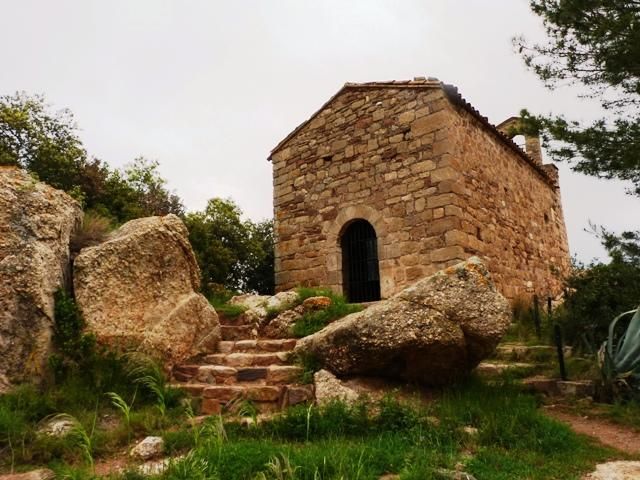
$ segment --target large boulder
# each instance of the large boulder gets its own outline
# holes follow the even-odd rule
[[[186,227],[176,215],[169,215],[162,217],[150,217],[130,221],[111,234],[105,242],[81,251],[74,263],[74,282],[76,299],[89,328],[96,336],[98,343],[120,350],[137,350],[157,357],[168,367],[195,355],[215,349],[220,338],[220,329],[217,314],[203,295],[197,293],[200,283],[199,269],[189,241]]]
[[[394,296],[335,322],[318,332],[299,341],[295,351],[312,355],[327,369],[340,376],[355,374],[385,376],[429,384],[444,384],[465,375],[494,350],[512,320],[508,301],[495,289],[485,266],[475,257],[467,261],[441,271],[412,285]]]
[[[78,202],[65,193],[38,181],[22,170],[10,167],[0,167],[0,392],[9,388],[12,384],[31,379],[38,380],[44,373],[51,345],[54,309],[54,292],[69,280],[69,238],[82,219],[82,211]]]

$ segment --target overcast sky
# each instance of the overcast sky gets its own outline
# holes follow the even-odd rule
[[[42,93],[55,108],[69,107],[74,113],[88,153],[119,167],[140,155],[160,161],[162,173],[189,209],[202,209],[211,196],[232,197],[254,221],[272,216],[271,164],[266,160],[271,148],[347,82],[411,79],[415,76],[433,76],[459,87],[461,94],[494,123],[498,123],[525,107],[537,113],[563,113],[581,121],[599,117],[598,103],[577,99],[575,89],[547,91],[513,51],[510,38],[521,33],[532,39],[542,37],[541,22],[529,12],[526,0],[467,0],[377,1],[371,0],[173,1],[151,0],[70,1],[0,0],[0,95],[16,92]],[[562,194],[571,250],[583,261],[605,256],[597,240],[583,231],[590,220],[614,230],[632,229],[640,226],[640,200],[624,194],[625,184],[583,177],[560,165]]]

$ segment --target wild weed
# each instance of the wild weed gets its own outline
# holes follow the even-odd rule
[[[81,249],[101,243],[105,240],[110,232],[114,229],[114,225],[110,219],[95,212],[87,211],[84,216],[81,228],[76,231],[72,237],[70,243],[70,248],[73,253],[78,253]]]
[[[107,392],[106,396],[107,395],[111,400],[112,405],[119,410],[122,414],[127,432],[129,444],[131,437],[131,410],[134,403],[137,392],[137,388],[134,392],[133,398],[129,404],[119,395],[115,392]]]
[[[255,476],[255,480],[295,480],[298,478],[295,471],[299,470],[299,467],[292,465],[288,456],[283,454],[278,456],[272,457],[266,465],[266,472],[260,472]]]
[[[190,452],[184,457],[176,461],[172,461],[163,477],[166,480],[217,480],[219,477],[215,474],[209,474],[210,467],[207,459],[199,455],[194,452]]]
[[[331,298],[331,304],[325,309],[314,311],[309,311],[304,314],[301,319],[296,322],[293,327],[293,334],[298,338],[310,335],[320,330],[330,323],[347,315],[356,312],[361,311],[363,307],[360,305],[347,303],[346,299],[342,295],[338,295],[328,289],[299,288],[297,291],[299,296],[299,302],[301,303],[306,299],[315,296],[325,296]]]
[[[167,382],[166,377],[160,366],[152,359],[144,355],[138,354],[133,354],[128,357],[129,363],[129,375],[135,384],[142,386],[146,391],[152,395],[156,407],[162,419],[166,418],[167,410],[182,394],[179,390],[171,387]]]
[[[50,418],[51,421],[63,421],[71,424],[71,430],[67,433],[66,438],[71,441],[73,446],[79,449],[86,463],[92,471],[94,468],[94,458],[93,454],[94,448],[93,435],[95,428],[95,422],[98,415],[94,416],[92,427],[90,432],[88,432],[80,421],[72,415],[61,413]]]

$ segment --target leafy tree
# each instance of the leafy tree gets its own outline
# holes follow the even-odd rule
[[[105,224],[119,224],[135,218],[173,213],[183,217],[190,231],[190,237],[202,271],[204,290],[213,284],[220,284],[227,288],[272,293],[274,289],[273,266],[273,227],[270,221],[256,223],[241,220],[242,211],[232,200],[210,199],[205,211],[186,214],[180,198],[167,189],[166,181],[158,171],[159,163],[139,157],[121,170],[113,169],[105,162],[88,156],[79,138],[73,116],[69,110],[51,112],[43,97],[18,93],[0,97],[0,165],[11,165],[26,169],[43,181],[57,188],[67,191],[80,201],[97,226]],[[85,232],[86,236],[95,232]]]
[[[173,213],[181,215],[185,212],[180,198],[167,190],[165,181],[158,172],[158,163],[139,157],[121,171],[112,169],[105,163],[97,159],[89,159],[77,133],[77,127],[69,110],[62,110],[52,113],[42,96],[30,96],[24,93],[0,96],[0,165],[14,165],[25,169],[36,175],[40,180],[69,193],[82,202],[85,209],[94,211],[119,223],[143,216]]]
[[[526,111],[522,113],[524,129],[530,133],[540,133],[553,158],[570,162],[576,171],[603,178],[627,180],[633,183],[632,193],[640,196],[640,119],[637,112],[640,102],[640,2],[636,0],[531,0],[530,5],[533,12],[542,18],[548,39],[546,44],[529,44],[523,37],[514,40],[526,64],[552,89],[565,84],[578,84],[588,88],[586,96],[596,98],[611,115],[585,126],[560,116],[533,115]],[[552,139],[560,143],[551,145]]]
[[[204,290],[210,294],[214,285],[221,285],[232,290],[251,290],[263,293],[273,292],[273,240],[271,222],[264,222],[255,224],[250,221],[243,221],[241,208],[230,199],[213,198],[209,201],[204,211],[188,213],[184,219],[189,230],[190,240],[196,254],[201,270]]]
[[[42,96],[30,97],[23,92],[12,95],[0,96],[0,165],[15,165],[36,173],[40,179],[55,187],[71,192],[77,185],[86,157],[86,153],[76,133],[77,129],[70,111],[64,109],[54,113],[49,112]]]
[[[599,237],[611,258],[609,263],[592,262],[588,265],[576,264],[573,272],[566,281],[567,297],[563,306],[559,312],[559,319],[564,325],[565,333],[570,342],[580,348],[595,351],[607,337],[609,324],[617,315],[637,307],[640,303],[640,249],[639,234],[635,232],[626,232],[619,236],[605,230],[593,228],[593,233]]]
[[[251,254],[249,258],[246,273],[246,289],[250,291],[255,291],[264,294],[275,294],[274,261],[275,257],[274,246],[273,220],[266,220],[252,225],[250,234],[251,242]]]
[[[531,10],[543,20],[548,42],[541,44],[529,44],[523,37],[514,40],[525,62],[550,89],[567,84],[575,84],[587,89],[584,96],[598,99],[608,116],[586,126],[558,115],[534,115],[525,110],[521,113],[523,133],[539,134],[553,159],[569,162],[574,170],[601,178],[631,181],[633,187],[630,193],[640,196],[640,12],[640,0],[530,0]],[[640,231],[624,232],[618,236],[601,228],[599,235],[611,258],[611,264],[581,265],[567,281],[569,295],[566,303],[568,336],[596,346],[605,339],[608,323],[617,315],[640,304]]]
[[[138,203],[144,212],[151,212],[156,215],[165,215],[171,213],[179,215],[184,214],[184,208],[180,198],[176,195],[169,192],[166,187],[166,181],[158,172],[159,163],[156,161],[151,161],[147,160],[143,157],[138,157],[132,163],[125,167],[124,174],[125,183],[134,190],[138,198]]]

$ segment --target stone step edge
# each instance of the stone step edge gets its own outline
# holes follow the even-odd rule
[[[224,407],[231,405],[238,401],[248,400],[255,406],[257,411],[262,413],[279,411],[287,407],[307,402],[315,402],[315,390],[313,385],[293,384],[274,386],[212,386],[207,384],[201,385],[191,384],[187,390],[192,397],[201,398],[200,412],[205,415],[221,413]],[[172,386],[184,387],[182,384]]]
[[[182,383],[206,383],[213,385],[225,384],[229,385],[247,383],[263,383],[269,385],[274,385],[292,383],[301,378],[303,371],[302,367],[295,365],[275,365],[261,366],[233,367],[221,365],[196,364],[194,365],[181,365],[174,367],[172,374],[173,378]]]
[[[202,359],[202,362],[211,365],[217,365],[235,367],[266,366],[273,365],[287,365],[291,363],[292,351],[282,351],[280,352],[250,353],[243,352],[225,353],[218,353],[205,355]]]
[[[293,338],[287,339],[259,339],[235,340],[223,340],[218,343],[218,353],[263,353],[286,352],[293,351],[297,343],[297,339]]]

